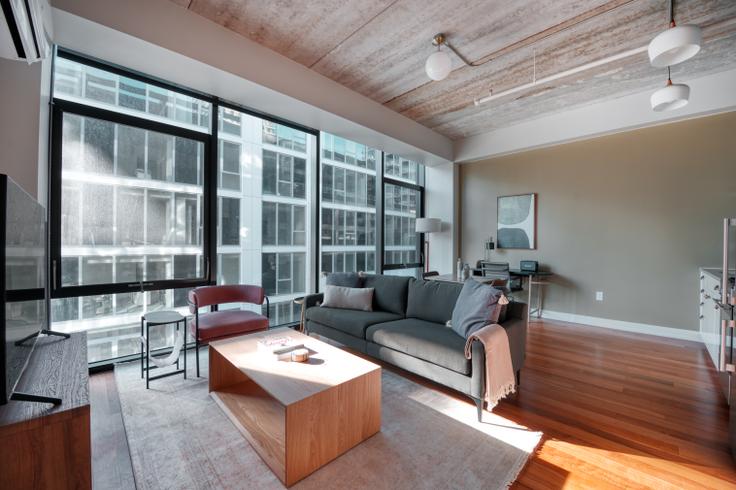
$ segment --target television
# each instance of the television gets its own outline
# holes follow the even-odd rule
[[[46,210],[41,204],[6,175],[0,174],[0,271],[0,348],[0,405],[5,404],[10,400],[32,353],[37,335],[48,328],[46,272],[47,268],[46,221]]]

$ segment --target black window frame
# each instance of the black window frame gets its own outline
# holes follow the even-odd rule
[[[416,218],[423,218],[425,214],[425,169],[423,165],[419,165],[418,172],[418,184],[411,183],[393,178],[385,176],[385,152],[382,152],[381,165],[381,184],[380,201],[376,204],[380,205],[380,214],[377,208],[377,215],[381,216],[380,231],[380,255],[381,273],[385,271],[407,269],[421,269],[423,270],[426,258],[424,256],[423,246],[425,239],[424,233],[420,233],[417,241],[416,256],[420,259],[417,263],[387,264],[385,260],[385,223],[386,219],[385,210],[385,189],[386,185],[391,185],[411,189],[419,192],[419,209]]]
[[[212,166],[211,134],[192,130],[110,110],[62,99],[54,98],[52,102],[51,157],[50,163],[49,196],[50,254],[51,268],[50,295],[53,299],[83,296],[124,293],[134,291],[145,291],[194,287],[209,284],[211,272],[211,250],[213,246],[211,234],[206,231],[211,228],[211,215],[208,208],[211,199],[212,185],[212,172],[208,171]],[[61,253],[62,243],[62,184],[63,118],[67,114],[91,118],[196,141],[203,144],[202,162],[203,166],[203,216],[202,229],[204,230],[202,248],[203,268],[201,277],[186,279],[167,279],[161,280],[68,286],[62,286]]]

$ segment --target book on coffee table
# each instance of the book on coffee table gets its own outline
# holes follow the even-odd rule
[[[290,360],[292,350],[304,348],[304,344],[289,336],[279,335],[281,336],[272,336],[259,339],[257,343],[258,347],[258,351],[272,357],[277,360]]]

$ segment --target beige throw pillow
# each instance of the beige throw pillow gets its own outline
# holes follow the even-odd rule
[[[349,309],[365,311],[373,311],[372,307],[374,288],[354,288],[339,286],[327,285],[324,294],[324,299],[321,305],[323,307],[327,307],[343,309]]]

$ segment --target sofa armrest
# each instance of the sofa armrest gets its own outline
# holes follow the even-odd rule
[[[324,293],[318,293],[316,294],[311,294],[304,296],[303,308],[306,310],[311,307],[320,305],[324,298]]]
[[[509,341],[513,368],[515,373],[523,367],[526,355],[527,319],[527,310],[528,306],[524,303],[509,303],[510,307],[506,319],[501,325],[506,330]],[[485,351],[481,342],[476,341],[472,343],[471,360],[471,396],[475,398],[481,398],[484,392],[485,386]]]
[[[520,319],[527,320],[527,312],[528,304],[521,302],[512,301],[507,305],[506,317],[507,321],[514,319]]]
[[[509,305],[510,309],[502,326],[506,331],[509,338],[513,368],[516,373],[523,367],[526,356],[526,344],[528,324],[528,304],[521,302],[514,302]]]

